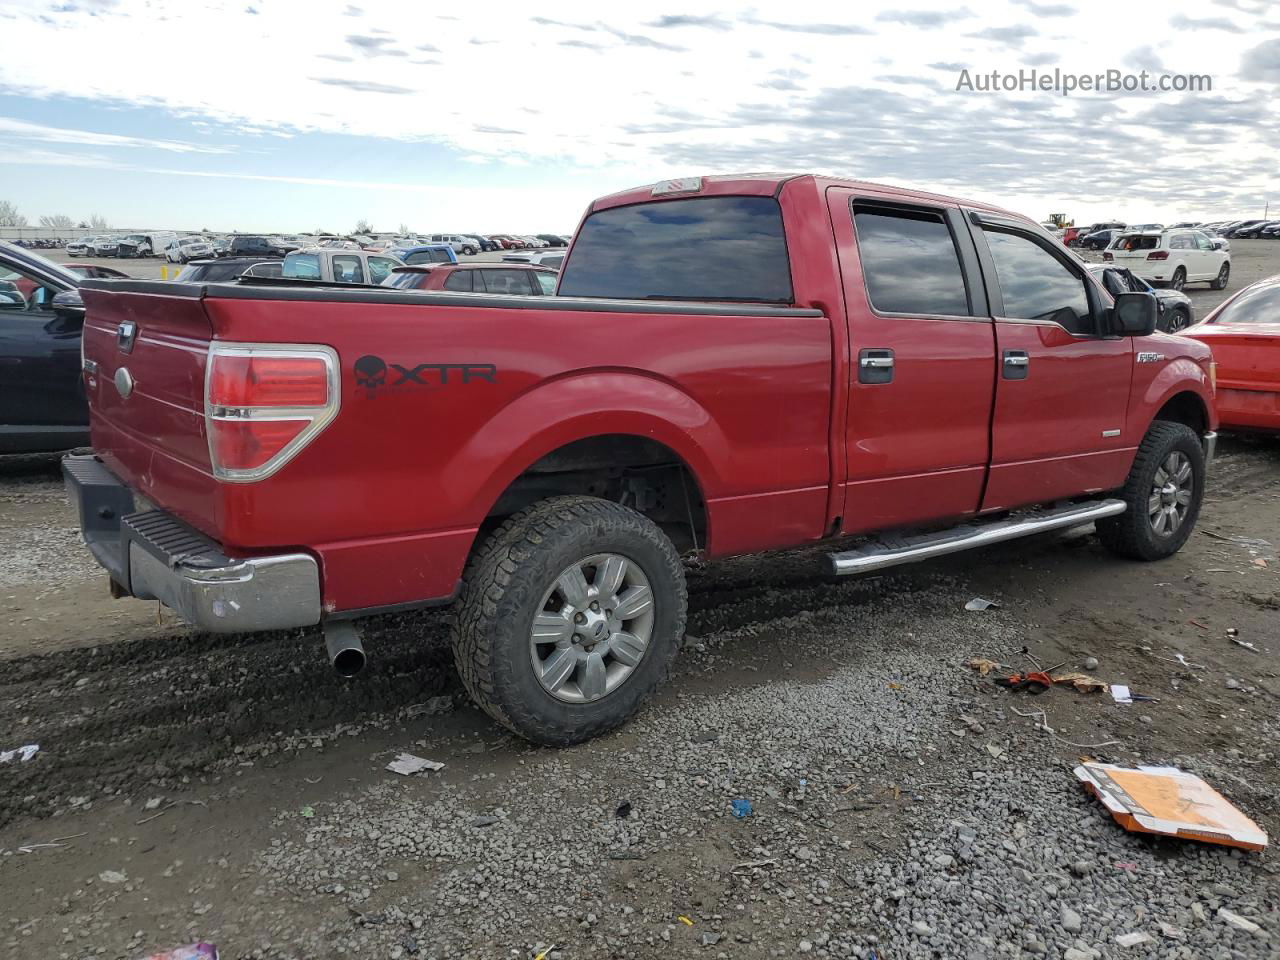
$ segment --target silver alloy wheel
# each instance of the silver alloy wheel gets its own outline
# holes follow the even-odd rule
[[[637,563],[617,554],[597,554],[578,561],[562,571],[545,594],[530,630],[530,647],[533,666],[542,688],[558,700],[571,703],[594,702],[614,691],[629,678],[645,656],[653,633],[655,617],[653,592],[646,576]]]
[[[1153,486],[1148,502],[1149,520],[1153,532],[1159,536],[1171,536],[1180,528],[1190,510],[1194,480],[1193,468],[1188,457],[1180,451],[1174,450],[1165,459],[1155,474]]]
[[[1170,283],[1171,288],[1176,291],[1180,291],[1184,288],[1186,275],[1185,271],[1180,266],[1175,272]]]

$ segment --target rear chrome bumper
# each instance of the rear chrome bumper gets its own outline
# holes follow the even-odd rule
[[[1208,467],[1212,462],[1215,456],[1218,433],[1214,431],[1210,431],[1202,436],[1202,443],[1204,455],[1205,466]]]
[[[157,599],[200,630],[229,633],[311,626],[321,621],[320,570],[314,556],[302,553],[236,558],[227,556],[217,542],[161,510],[136,511],[132,491],[93,456],[67,456],[62,461],[67,492],[78,510],[83,538],[96,560],[106,569],[119,592],[143,599]]]

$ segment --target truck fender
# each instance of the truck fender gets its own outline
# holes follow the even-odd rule
[[[1174,396],[1181,393],[1190,393],[1196,396],[1204,407],[1205,421],[1209,429],[1216,429],[1217,422],[1212,391],[1207,374],[1201,365],[1188,357],[1176,357],[1161,368],[1144,390],[1138,408],[1138,416],[1134,419],[1141,427],[1141,431],[1134,434],[1139,439],[1144,436],[1157,415]]]
[[[457,456],[458,470],[450,472],[451,481],[473,491],[470,497],[463,496],[463,489],[451,491],[456,502],[470,502],[464,522],[479,525],[510,484],[540,458],[569,443],[602,435],[633,435],[657,441],[674,451],[690,469],[704,497],[713,497],[725,487],[718,466],[731,462],[728,439],[706,409],[691,395],[667,380],[633,370],[595,370],[574,372],[542,383],[519,395],[475,431]],[[485,478],[476,489],[473,485],[477,477]]]

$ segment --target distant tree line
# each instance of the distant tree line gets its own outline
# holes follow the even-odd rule
[[[95,213],[88,218],[77,223],[69,216],[62,214],[39,216],[39,222],[42,227],[60,229],[76,229],[101,230],[109,229],[109,221],[104,217]],[[0,227],[24,227],[29,225],[29,219],[20,212],[17,206],[10,201],[0,199]]]

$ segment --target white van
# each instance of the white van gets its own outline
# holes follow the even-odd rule
[[[120,238],[117,249],[117,257],[124,258],[138,258],[164,255],[170,246],[177,242],[177,236],[175,232],[169,231],[128,234]]]

